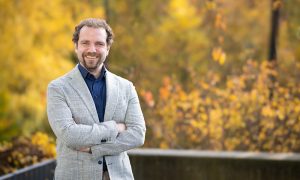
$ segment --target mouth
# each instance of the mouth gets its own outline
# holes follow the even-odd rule
[[[85,56],[85,58],[90,59],[97,59],[97,56]]]
[[[99,57],[99,55],[95,53],[86,53],[85,55],[84,53],[84,58],[86,59],[95,60],[93,59],[98,59]]]

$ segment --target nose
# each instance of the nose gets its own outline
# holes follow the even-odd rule
[[[96,48],[95,45],[91,44],[93,45],[90,45],[88,51],[91,52],[96,52]]]

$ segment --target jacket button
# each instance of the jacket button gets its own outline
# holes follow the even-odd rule
[[[98,164],[102,164],[102,160],[101,162],[99,159]]]

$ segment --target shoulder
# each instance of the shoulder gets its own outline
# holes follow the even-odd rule
[[[120,85],[118,86],[125,87],[133,86],[133,83],[127,79],[124,78],[120,76],[108,71],[109,72],[107,72],[110,77]]]
[[[119,90],[120,94],[122,94],[127,97],[131,97],[133,93],[137,92],[136,91],[134,86],[132,82],[124,78],[113,73],[109,72],[110,79],[112,79],[116,84]]]

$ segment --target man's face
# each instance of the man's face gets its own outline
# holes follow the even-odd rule
[[[84,26],[80,31],[78,43],[75,48],[75,51],[79,60],[80,64],[85,67],[88,71],[92,72],[96,72],[101,70],[103,62],[104,62],[109,52],[109,48],[106,42],[107,34],[104,28],[95,28]]]

